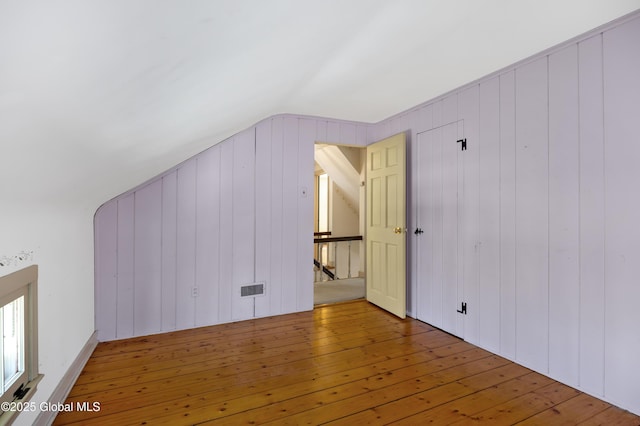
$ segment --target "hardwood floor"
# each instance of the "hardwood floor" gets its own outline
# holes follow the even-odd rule
[[[456,338],[428,325],[412,319],[400,320],[364,301],[318,307],[312,312],[298,313],[99,344],[66,400],[74,410],[59,413],[54,424],[138,425],[245,424],[405,424],[526,424],[640,425],[640,417],[589,396]],[[78,411],[76,403],[97,403],[100,411]]]

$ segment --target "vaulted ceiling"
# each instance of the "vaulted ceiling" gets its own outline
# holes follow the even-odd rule
[[[0,203],[84,202],[93,207],[270,115],[288,112],[370,122],[378,121],[640,8],[640,0],[155,0],[0,0]]]

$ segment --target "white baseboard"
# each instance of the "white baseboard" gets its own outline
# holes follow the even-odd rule
[[[96,331],[90,337],[53,392],[48,401],[51,404],[63,404],[84,367],[92,354],[98,343]],[[57,413],[54,411],[41,411],[33,425],[52,425]]]

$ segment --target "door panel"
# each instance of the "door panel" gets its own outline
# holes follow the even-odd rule
[[[460,271],[461,262],[460,255],[460,234],[459,213],[461,209],[461,178],[462,172],[458,162],[459,144],[456,143],[457,137],[457,127],[455,123],[443,127],[441,144],[443,153],[441,170],[442,176],[442,209],[443,213],[442,226],[443,288],[442,310],[443,314],[441,327],[452,334],[461,335],[458,329],[457,316],[456,310],[459,305]]]
[[[417,252],[418,267],[420,271],[418,284],[418,318],[448,332],[462,337],[464,326],[461,322],[457,310],[463,297],[460,241],[462,234],[460,223],[460,212],[462,207],[463,173],[458,140],[458,123],[453,123],[418,134],[418,154],[424,175],[418,181],[417,196],[420,201],[416,215],[417,226],[425,232],[418,235]]]
[[[420,240],[426,240],[431,246],[430,251],[425,247],[425,255],[431,257],[430,262],[432,266],[431,279],[424,284],[429,286],[432,297],[430,301],[427,305],[434,325],[441,326],[443,306],[442,298],[443,290],[443,207],[442,199],[443,195],[442,162],[443,149],[442,142],[442,128],[426,133],[433,136],[431,145],[433,154],[430,163],[432,167],[431,173],[432,193],[427,202],[428,209],[427,213],[432,213],[424,220],[430,220],[432,225],[427,235]],[[425,259],[426,264],[429,259]]]
[[[366,266],[367,300],[402,318],[406,317],[406,204],[405,135],[402,133],[371,145],[367,147],[367,201]]]

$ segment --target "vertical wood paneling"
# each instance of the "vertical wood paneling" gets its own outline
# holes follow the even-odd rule
[[[122,198],[117,201],[118,209],[117,249],[118,253],[117,270],[117,291],[116,314],[116,338],[124,338],[133,336],[134,330],[134,267],[135,263],[134,240],[134,193]]]
[[[464,298],[477,298],[479,331],[464,330],[466,337],[537,370],[638,411],[640,374],[633,367],[640,349],[640,341],[633,338],[640,316],[632,303],[640,296],[640,288],[634,285],[640,273],[640,235],[635,221],[640,214],[640,203],[634,192],[640,152],[633,133],[640,90],[638,83],[640,24],[636,18],[560,52],[538,59],[480,83],[478,95],[468,89],[374,126],[290,116],[275,117],[256,127],[256,169],[249,179],[241,171],[246,158],[234,152],[235,139],[220,144],[220,170],[203,170],[193,158],[162,178],[161,191],[144,187],[105,206],[96,215],[96,317],[100,336],[125,337],[152,329],[158,295],[152,285],[156,255],[161,258],[160,330],[193,327],[196,313],[202,313],[217,285],[208,280],[207,260],[219,261],[219,315],[199,318],[198,323],[231,321],[235,286],[251,273],[267,282],[267,296],[254,305],[257,316],[307,309],[310,271],[304,251],[311,218],[300,188],[313,185],[307,159],[314,139],[362,145],[410,128],[411,181],[421,187],[409,198],[416,213],[415,224],[425,229],[424,240],[415,239],[419,255],[414,257],[416,276],[411,278],[421,297],[416,313],[436,325],[443,324],[443,286],[452,257],[444,255],[456,247],[454,279],[473,285],[474,270],[478,270],[477,293],[465,287]],[[449,157],[445,124],[454,123],[464,118],[464,133],[470,145],[463,168]],[[204,238],[215,233],[209,226],[218,204],[220,210],[217,257]],[[203,183],[208,172],[220,178],[218,198]],[[444,234],[455,204],[456,237],[451,241]],[[148,237],[153,227],[161,227],[160,253]],[[196,311],[191,289],[197,285],[205,294]],[[471,117],[475,98],[480,106],[475,138]],[[454,177],[460,199],[442,188]],[[239,225],[251,215],[255,226],[251,232]],[[249,187],[249,200],[236,197]],[[144,298],[149,290],[154,301]]]
[[[480,345],[494,352],[500,352],[500,227],[500,81],[497,77],[481,83],[479,88],[478,177],[479,204],[478,208],[479,268],[478,286],[479,290],[478,307],[478,341]]]
[[[234,194],[233,187],[233,172],[235,141],[234,137],[220,144],[221,155],[220,168],[220,231],[219,235],[220,253],[220,267],[219,271],[220,281],[220,288],[219,295],[220,299],[219,312],[219,319],[223,322],[230,321],[232,318],[233,293],[234,289],[233,278],[233,255],[236,243],[233,239],[234,219],[233,205],[235,196],[241,197],[243,194]]]
[[[445,133],[448,128],[452,128],[453,132],[450,136],[445,138],[445,141],[451,141],[451,149],[456,151],[457,162],[455,166],[457,178],[456,179],[457,187],[455,191],[457,195],[457,230],[456,235],[457,245],[455,246],[457,254],[457,278],[456,299],[454,309],[451,308],[451,315],[455,318],[456,330],[455,334],[464,338],[464,317],[456,311],[460,309],[465,297],[464,292],[466,260],[467,252],[465,249],[466,227],[465,219],[466,217],[465,174],[465,154],[461,149],[457,140],[464,138],[464,120],[459,120],[452,125],[445,127]],[[445,234],[445,241],[449,238],[454,239],[453,236],[449,237]],[[455,146],[452,144],[455,140]]]
[[[442,120],[438,125],[444,125],[452,123],[458,120],[458,93],[452,93],[442,100]]]
[[[233,256],[232,260],[233,272],[232,319],[236,320],[254,317],[254,297],[240,298],[240,286],[255,282],[255,253],[254,249],[255,235],[254,181],[255,165],[255,131],[251,129],[237,135],[234,142],[233,161],[233,203],[232,207],[233,217]]]
[[[554,54],[549,57],[549,322],[554,325],[549,328],[549,374],[566,382],[577,383],[579,363],[579,302],[579,252],[579,152],[578,75],[578,65],[577,46],[572,46]]]
[[[416,289],[415,272],[412,266],[412,255],[415,251],[415,240],[413,232],[415,229],[415,209],[411,207],[415,205],[414,196],[415,192],[413,186],[415,181],[411,177],[413,173],[416,144],[417,136],[414,130],[417,123],[417,111],[412,111],[405,114],[406,119],[403,121],[406,125],[404,132],[406,136],[405,157],[405,175],[406,179],[405,186],[405,226],[407,230],[407,236],[405,244],[406,267],[405,270],[405,280],[407,284],[405,292],[406,306],[406,315],[416,318]]]
[[[579,44],[579,63],[580,167],[580,308],[580,372],[579,383],[583,390],[602,397],[604,390],[604,346],[605,290],[604,253],[605,245],[604,222],[604,178],[603,101],[602,48],[602,36],[597,36]]]
[[[220,232],[220,155],[221,149],[219,145],[211,148],[196,157],[196,239],[195,286],[198,290],[194,301],[195,305],[195,322],[196,326],[211,324],[219,321],[219,305],[223,303],[220,298],[220,285],[219,278],[221,248],[219,244],[218,236]]]
[[[298,118],[290,117],[285,117],[283,132],[283,153],[282,157],[283,173],[282,185],[283,199],[283,209],[282,213],[283,223],[282,254],[282,306],[285,312],[295,312],[297,305],[297,267],[296,263],[299,238],[297,234],[298,226],[298,170],[297,166],[298,156]],[[339,133],[339,126],[335,127]],[[335,137],[340,137],[338,132]],[[332,127],[331,121],[328,126]]]
[[[367,127],[366,144],[374,143],[375,142],[379,140],[377,138],[379,130],[379,125],[372,125],[369,127]]]
[[[134,303],[134,335],[145,335],[155,333],[161,330],[161,232],[162,227],[161,204],[162,182],[158,180],[136,191],[135,195],[134,244],[134,293],[133,297]]]
[[[115,339],[116,335],[117,280],[117,256],[118,208],[117,202],[109,202],[102,206],[98,211],[95,217],[95,255],[96,259],[95,266],[96,281],[95,298],[95,310],[97,337],[100,341]]]
[[[112,202],[114,217],[111,231],[105,221],[96,220],[96,236],[109,232],[113,237],[113,312],[105,313],[102,323],[112,322],[113,333],[107,339],[186,328],[260,316],[311,309],[313,305],[312,269],[305,260],[312,258],[312,239],[305,237],[313,227],[313,146],[318,134],[316,120],[286,116],[273,118],[259,133],[264,142],[255,140],[258,127],[249,129],[185,162],[174,171]],[[267,282],[266,297],[257,299],[240,297],[240,286],[257,281]],[[358,131],[356,124],[335,122],[335,128],[356,142]],[[256,210],[258,203],[268,213],[261,215]],[[109,240],[100,236],[100,244],[108,246]],[[260,185],[269,190],[255,194]],[[260,231],[255,228],[259,220],[264,225]],[[258,250],[269,256],[257,258]],[[363,126],[361,134],[366,136],[367,126]],[[97,293],[105,286],[98,282]],[[261,155],[256,169],[258,148]],[[103,291],[101,300],[110,298]],[[100,263],[108,270],[108,261]],[[307,196],[301,195],[305,187]]]
[[[386,120],[375,126],[374,137],[373,141],[371,143],[381,140],[392,135],[391,128],[391,120]]]
[[[412,170],[408,178],[413,182],[411,186],[413,195],[412,200],[413,209],[408,209],[414,211],[414,222],[410,230],[420,227],[424,233],[416,235],[412,240],[412,248],[409,252],[413,269],[411,276],[412,288],[416,290],[411,296],[412,313],[417,318],[427,322],[430,317],[429,309],[425,309],[430,303],[431,251],[430,247],[431,243],[430,238],[432,233],[430,209],[431,205],[430,200],[433,190],[431,181],[433,150],[432,142],[430,133],[423,130],[432,126],[432,118],[433,110],[431,105],[415,112],[415,119],[412,123],[412,129],[421,129],[412,140],[412,154],[410,158],[412,165]]]
[[[175,171],[161,178],[162,184],[162,274],[161,280],[162,282],[161,305],[161,331],[176,330],[176,314],[177,264],[177,172]]]
[[[640,380],[630,371],[633,354],[640,353],[639,343],[630,327],[640,319],[630,302],[638,297],[638,288],[629,284],[639,275],[640,241],[632,217],[640,216],[640,203],[634,195],[634,179],[640,154],[632,132],[639,95],[637,72],[640,67],[640,51],[634,46],[640,37],[640,20],[636,18],[604,32],[604,49],[599,35],[555,52],[549,58],[541,57],[480,83],[479,221],[480,343],[537,370],[629,408],[640,402]],[[432,267],[442,263],[438,210],[446,205],[445,199],[429,193],[432,185],[441,186],[443,175],[434,159],[435,151],[428,160],[422,144],[436,136],[419,117],[424,107],[417,109],[418,118],[411,119],[412,132],[417,135],[411,179],[420,189],[414,192],[412,208],[416,210],[416,227],[427,211],[432,221],[428,227],[431,246],[414,245],[417,255],[412,257],[419,297],[418,317],[438,324],[441,318],[429,318],[440,309],[432,305],[435,283],[443,279]],[[432,128],[448,122],[453,115],[453,96],[429,103],[433,114]],[[468,246],[459,260],[464,264],[465,283],[469,275]],[[458,118],[465,119],[463,92],[458,92]],[[397,116],[378,125],[379,133],[396,124]],[[464,185],[460,209],[467,210],[469,201]],[[464,220],[458,230],[468,238],[468,224]],[[428,207],[423,206],[423,196],[428,195]],[[494,327],[484,325],[485,320],[494,323]],[[430,263],[422,266],[425,255]],[[499,334],[488,335],[498,327]],[[484,305],[498,308],[485,310]]]
[[[283,171],[284,165],[284,119],[281,117],[277,117],[272,120],[271,143],[271,154],[270,158],[271,164],[271,215],[272,219],[270,231],[271,265],[270,287],[267,294],[270,301],[271,314],[279,314],[285,312],[285,308],[283,304],[283,269],[285,262],[283,246],[284,242],[285,223],[283,219],[284,215],[284,198],[283,183],[284,175]]]
[[[195,323],[195,299],[192,295],[192,291],[195,286],[196,232],[196,162],[194,158],[183,164],[177,171],[177,242],[176,265],[177,269],[176,292],[176,327],[180,329],[193,327]]]
[[[500,217],[500,353],[512,359],[516,358],[516,215],[516,154],[515,131],[515,71],[510,71],[500,76]]]
[[[391,131],[392,135],[407,131],[409,128],[409,114],[405,113],[399,116],[398,116],[391,120]]]
[[[453,123],[442,127],[440,143],[442,147],[442,162],[440,168],[442,175],[442,238],[442,328],[451,333],[462,337],[463,329],[458,326],[459,293],[458,289],[462,279],[460,244],[460,206],[462,199],[461,161],[458,157],[457,130],[457,124]]]
[[[463,276],[463,295],[459,296],[459,302],[467,302],[467,315],[457,314],[459,324],[463,323],[465,340],[474,343],[478,343],[479,327],[479,295],[478,282],[479,266],[478,261],[480,246],[478,222],[479,218],[479,154],[482,148],[481,142],[478,134],[479,124],[479,85],[474,85],[459,94],[459,119],[464,120],[464,134],[459,136],[467,139],[467,150],[462,151],[456,142],[456,148],[462,160],[464,189],[464,208],[462,212],[464,261]]]
[[[356,145],[357,141],[356,125],[352,123],[339,123],[339,143],[347,145]],[[315,120],[311,119],[309,120],[305,119],[301,119],[301,126],[305,123],[309,126],[313,125],[315,128]],[[315,140],[317,135],[314,128],[311,140]],[[301,141],[305,141],[305,139],[301,135]]]
[[[317,120],[317,140],[318,142],[322,142],[327,141],[327,137],[328,123],[326,120]]]
[[[638,101],[640,97],[640,84],[638,77],[640,70],[640,50],[637,45],[640,38],[640,18],[636,18],[603,34],[604,84],[604,111],[605,207],[605,228],[606,232],[605,251],[605,348],[605,395],[613,401],[640,413],[640,370],[637,366],[640,349],[640,340],[637,328],[640,323],[640,310],[636,307],[640,296],[638,281],[640,275],[640,227],[637,222],[640,215],[640,195],[637,184],[640,179],[640,145],[638,141]]]
[[[416,126],[414,130],[419,133],[429,130],[435,127],[434,122],[434,114],[433,112],[434,104],[429,104],[417,110],[417,121]]]
[[[444,301],[443,298],[443,245],[444,241],[443,236],[443,211],[444,207],[443,200],[443,165],[444,161],[442,137],[442,126],[430,132],[432,148],[431,174],[432,186],[430,201],[431,226],[432,231],[430,235],[427,235],[432,243],[431,279],[430,316],[435,326],[442,327],[443,321],[442,314]],[[435,122],[436,110],[434,107],[434,120]]]
[[[300,119],[298,157],[296,162],[298,169],[298,215],[297,219],[298,225],[297,231],[298,239],[297,262],[298,291],[297,310],[308,310],[313,309],[313,260],[313,228],[314,204],[313,199],[314,177],[313,173],[314,167],[314,145],[316,138],[316,120]],[[350,144],[355,144],[356,130],[354,124],[341,127],[341,135],[348,139]],[[303,189],[307,195],[302,195]]]
[[[266,296],[255,298],[255,316],[267,316],[270,312],[270,296],[272,289],[271,273],[272,263],[271,236],[271,225],[273,221],[271,204],[273,196],[272,179],[271,149],[272,143],[271,137],[272,129],[272,120],[265,120],[256,127],[256,139],[255,185],[255,271],[256,281],[265,281]]]
[[[433,133],[429,133],[432,146],[431,152],[432,156],[429,164],[431,185],[429,201],[430,205],[429,211],[432,230],[430,239],[432,256],[431,263],[430,291],[431,295],[430,299],[431,305],[428,309],[431,313],[430,315],[434,323],[442,325],[442,245],[443,241],[442,230],[442,172],[443,151],[442,142],[442,128],[438,129],[443,123],[442,113],[443,109],[443,100],[433,103],[431,114]]]
[[[406,270],[406,277],[407,285],[405,298],[407,302],[406,309],[406,315],[414,318],[418,318],[417,299],[417,277],[416,270],[417,266],[416,259],[418,239],[413,233],[417,226],[417,216],[418,194],[416,193],[418,181],[416,172],[417,162],[420,156],[418,144],[418,134],[415,130],[420,127],[418,110],[413,110],[408,115],[408,125],[406,145],[406,224],[407,231],[406,246],[407,267]]]
[[[461,224],[464,199],[463,170],[462,160],[459,156],[458,137],[458,117],[458,93],[452,93],[442,100],[442,119],[443,131],[442,135],[443,153],[443,248],[443,320],[443,326],[453,334],[464,337],[463,331],[462,320],[458,321],[458,310],[461,302],[463,282],[464,254],[462,248],[464,232]]]
[[[542,58],[518,68],[516,75],[516,272],[517,360],[532,368],[544,373],[548,372],[548,109],[547,58]]]
[[[327,141],[329,142],[340,143],[340,123],[335,121],[327,121]],[[295,121],[298,119],[291,117],[285,118],[285,123]]]
[[[367,136],[370,125],[358,124],[356,132],[356,144],[363,147],[366,146],[367,140]],[[321,141],[320,134],[321,136],[320,127],[320,123],[321,122],[317,121],[317,127],[318,125],[316,141]]]
[[[414,159],[421,167],[415,168],[414,177],[417,181],[414,187],[417,192],[414,198],[416,212],[416,227],[420,227],[424,233],[416,236],[415,240],[415,250],[410,253],[415,271],[413,278],[416,282],[416,318],[426,322],[433,322],[432,311],[429,307],[432,303],[431,298],[432,277],[433,235],[432,221],[433,217],[432,209],[433,185],[433,147],[432,132],[424,132],[417,135]]]
[[[433,104],[432,119],[432,128],[434,129],[444,124],[443,113],[443,103],[445,103],[442,100],[438,101]]]

